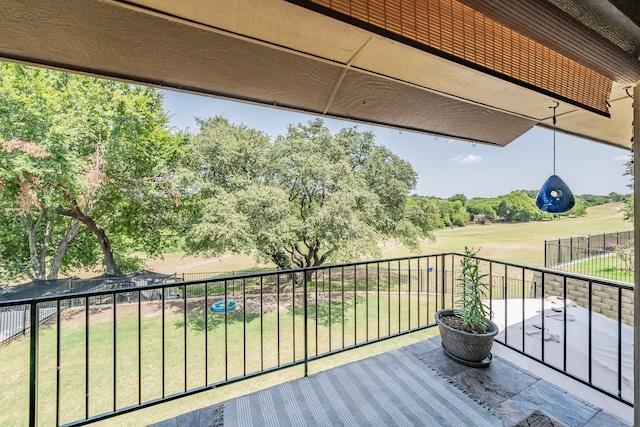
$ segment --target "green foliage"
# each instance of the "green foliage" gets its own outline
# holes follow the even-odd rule
[[[587,213],[586,209],[587,205],[580,200],[577,200],[575,206],[566,214],[569,214],[575,216],[585,216]]]
[[[576,196],[576,202],[581,201],[584,205],[588,207],[593,206],[604,204],[613,201],[620,201],[618,200],[614,200],[608,196],[603,196],[587,194],[583,194],[585,195]],[[613,197],[617,199],[619,197]],[[617,193],[612,193],[615,194]]]
[[[576,202],[576,205],[571,209],[571,213],[576,216],[585,216],[587,213],[587,207],[584,203],[578,202]]]
[[[0,263],[2,274],[9,277],[24,276],[55,279],[60,271],[79,266],[86,267],[100,263],[96,253],[100,251],[110,273],[119,273],[114,253],[122,259],[136,249],[155,255],[163,250],[171,223],[172,206],[179,202],[171,181],[170,172],[186,139],[168,132],[168,119],[162,108],[162,94],[155,89],[12,64],[2,63],[0,67],[0,203],[4,223],[12,226],[0,228]]]
[[[634,246],[632,242],[629,241],[618,244],[610,244],[613,249],[616,257],[620,262],[622,266],[622,271],[629,272],[634,272]]]
[[[261,260],[271,261],[281,268],[314,266],[328,262],[351,261],[365,255],[379,255],[378,243],[382,238],[396,237],[413,250],[418,251],[418,238],[427,236],[434,220],[432,214],[407,209],[408,192],[416,185],[416,175],[410,164],[374,142],[373,133],[358,132],[356,128],[345,128],[333,136],[320,119],[311,121],[306,125],[290,126],[286,135],[281,135],[272,143],[265,134],[241,125],[233,125],[221,116],[199,121],[200,130],[192,137],[183,166],[183,194],[191,210],[186,229],[186,243],[189,251],[213,255],[229,252],[252,253]]]
[[[619,194],[615,192],[610,192],[608,196],[608,199],[612,202],[625,202],[627,198],[627,195],[623,194]]]
[[[467,209],[471,216],[480,215],[484,216],[485,220],[494,221],[497,215],[496,208],[498,203],[497,199],[472,199],[467,202]]]
[[[500,201],[496,208],[497,215],[503,217],[508,221],[517,222],[527,222],[542,219],[545,214],[538,210],[535,204],[535,200],[530,197],[524,192],[519,191],[515,191],[503,196],[499,197]]]
[[[145,260],[141,257],[130,254],[125,255],[117,253],[113,255],[120,270],[123,274],[127,274],[139,271],[144,268],[145,264]]]
[[[440,214],[440,202],[433,197],[411,196],[407,202],[406,211],[406,217],[409,221],[420,229],[423,234],[433,240],[432,230],[434,230],[443,228],[445,224]]]
[[[488,311],[483,304],[482,299],[488,291],[489,287],[488,283],[483,283],[483,279],[489,274],[481,274],[479,268],[479,260],[474,258],[478,251],[465,247],[465,256],[461,261],[461,275],[458,279],[458,289],[460,293],[460,298],[456,303],[455,315],[464,320],[475,333],[486,333],[489,329],[489,323],[487,319]]]
[[[517,191],[524,194],[528,197],[534,200],[536,199],[538,194],[539,190],[519,190]]]
[[[471,217],[469,213],[460,200],[456,200],[454,201],[448,201],[440,204],[440,211],[443,222],[448,227],[452,225],[460,227],[464,227],[470,219]]]
[[[467,198],[464,194],[457,194],[452,196],[447,200],[450,202],[460,201],[462,204],[462,206],[466,207],[468,199]]]
[[[483,215],[485,220],[494,221],[497,216],[503,217],[509,222],[522,222],[537,221],[562,216],[584,216],[588,207],[626,200],[628,196],[618,194],[613,192],[606,196],[592,195],[588,194],[579,196],[576,196],[576,204],[572,210],[566,213],[553,215],[540,212],[535,205],[535,199],[537,196],[537,190],[519,190],[494,198],[474,198],[466,201],[465,206],[471,217],[478,215]],[[446,206],[443,210],[443,220],[450,225],[450,215]],[[456,198],[460,200],[461,196]]]

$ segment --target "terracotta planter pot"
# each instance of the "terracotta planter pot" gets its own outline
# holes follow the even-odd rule
[[[439,329],[442,341],[443,348],[447,354],[463,363],[464,361],[469,362],[470,366],[487,366],[491,359],[489,358],[494,339],[499,330],[496,324],[490,321],[490,332],[483,334],[475,334],[466,332],[452,328],[442,322],[440,317],[454,315],[454,310],[450,309],[445,309],[437,312],[435,316]]]

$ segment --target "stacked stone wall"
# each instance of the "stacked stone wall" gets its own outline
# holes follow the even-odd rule
[[[594,313],[599,313],[605,315],[611,319],[618,320],[619,302],[619,289],[616,287],[593,283],[591,289],[591,308]],[[566,297],[582,307],[589,309],[589,282],[586,280],[571,278],[566,278]],[[564,276],[544,273],[544,297],[556,296],[563,297],[564,293]],[[621,293],[621,307],[620,307],[622,322],[633,327],[633,291],[629,290],[623,289]],[[542,272],[534,272],[534,287],[532,291],[534,298],[542,298]]]

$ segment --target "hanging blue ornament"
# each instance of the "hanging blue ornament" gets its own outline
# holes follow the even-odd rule
[[[556,158],[556,139],[555,135],[556,121],[556,111],[559,105],[556,100],[555,105],[549,108],[553,109],[553,175],[549,177],[540,190],[536,199],[536,205],[541,211],[549,213],[563,213],[567,212],[573,208],[575,204],[575,199],[571,191],[564,181],[560,177],[555,174]]]
[[[541,211],[551,213],[564,213],[572,209],[575,204],[575,198],[571,191],[564,181],[558,175],[551,175],[543,185],[538,194],[536,200],[536,205]]]

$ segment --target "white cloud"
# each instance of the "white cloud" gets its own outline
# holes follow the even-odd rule
[[[468,164],[477,163],[482,161],[482,156],[478,155],[463,155],[461,154],[457,156],[448,160],[453,161],[459,164]]]
[[[617,156],[612,158],[611,160],[614,161],[625,161],[631,160],[631,155],[620,155],[622,156]]]

